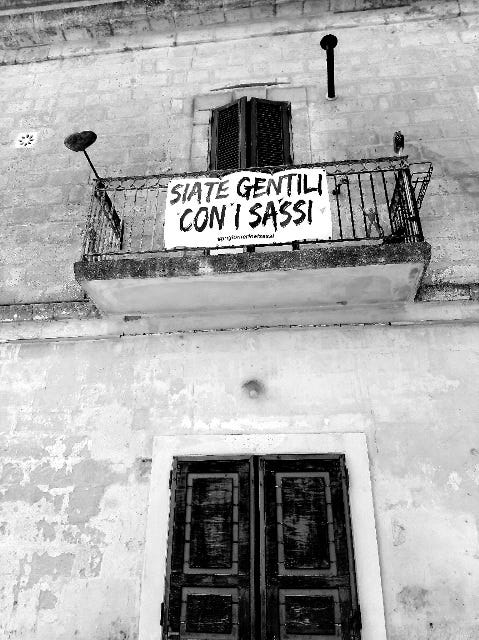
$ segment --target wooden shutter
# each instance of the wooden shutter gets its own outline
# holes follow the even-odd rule
[[[234,169],[245,168],[247,163],[246,156],[247,143],[246,138],[246,116],[247,98],[241,98],[241,99],[216,109],[212,111],[211,126],[210,169],[213,170]]]
[[[290,104],[286,102],[272,101],[262,99],[252,98],[250,102],[250,157],[249,166],[274,166],[287,165],[292,164],[290,136],[291,117]]]
[[[359,622],[348,501],[346,472],[343,455],[323,456],[272,456],[261,459],[260,470],[264,485],[265,525],[264,553],[266,566],[264,579],[266,640],[325,640],[335,638],[350,640],[359,638]]]
[[[173,472],[168,567],[163,622],[163,639],[180,638],[184,640],[245,640],[250,638],[251,621],[253,617],[250,599],[252,574],[251,570],[250,519],[251,506],[250,459],[215,460],[176,459]]]

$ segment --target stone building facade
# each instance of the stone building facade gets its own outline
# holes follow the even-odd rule
[[[189,0],[36,2],[7,0],[0,9],[0,118],[2,171],[0,175],[0,430],[0,636],[11,639],[148,640],[161,637],[160,617],[168,525],[168,456],[344,453],[350,473],[350,502],[363,640],[472,640],[478,637],[479,552],[478,548],[479,402],[477,391],[479,330],[478,190],[479,162],[479,9],[473,0]],[[432,251],[414,299],[377,301],[373,304],[324,306],[307,299],[308,275],[299,282],[302,301],[283,299],[282,306],[228,307],[236,285],[232,282],[219,309],[144,313],[140,307],[119,315],[102,312],[87,296],[72,267],[82,256],[82,243],[94,179],[84,158],[64,148],[63,139],[73,131],[94,130],[99,138],[89,151],[100,176],[131,176],[208,171],[211,110],[244,96],[290,102],[294,164],[392,156],[392,133],[402,130],[409,162],[433,162],[434,170],[420,213],[423,234]],[[237,255],[240,286],[270,272],[272,259],[294,271],[309,249],[289,247],[277,258],[267,251]],[[194,264],[180,251],[181,279],[201,284],[201,278],[221,278],[229,257],[199,256]],[[326,61],[319,42],[326,33],[336,34],[335,64],[337,100],[326,100]],[[281,267],[268,286],[281,289]]]

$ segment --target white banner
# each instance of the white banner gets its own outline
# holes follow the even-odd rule
[[[221,177],[185,178],[175,178],[170,181],[167,192],[164,231],[165,248],[211,248],[282,243],[306,240],[329,240],[332,235],[332,222],[325,170],[319,168],[297,169],[271,173],[239,171]]]

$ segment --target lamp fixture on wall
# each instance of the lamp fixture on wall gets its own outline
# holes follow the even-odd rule
[[[66,137],[64,141],[65,146],[72,151],[78,152],[82,150],[96,178],[100,181],[100,178],[89,156],[86,151],[87,148],[96,141],[97,135],[92,131],[84,131],[80,132],[76,132]]]
[[[112,201],[107,193],[105,184],[100,177],[86,151],[86,149],[96,141],[97,137],[96,133],[92,131],[83,131],[71,134],[64,139],[65,146],[70,150],[76,152],[83,151],[86,158],[97,180],[95,191],[95,195],[99,200],[101,204],[101,210],[109,222],[113,231],[119,240],[119,248],[121,249],[123,241],[124,225],[113,205]]]

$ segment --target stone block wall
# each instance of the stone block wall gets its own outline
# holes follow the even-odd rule
[[[55,0],[3,0],[0,10],[0,48],[13,49],[35,46],[39,47],[65,41],[76,41],[86,38],[104,38],[113,35],[125,35],[150,31],[161,32],[210,25],[237,23],[275,18],[295,18],[303,16],[333,13],[344,13],[414,6],[418,0],[145,0],[69,0],[59,3]],[[466,10],[472,0],[462,0],[460,4],[454,0],[445,0],[449,5],[446,12],[459,14]]]
[[[386,10],[327,13],[332,19],[293,17],[180,30],[172,34],[154,33],[55,45],[18,50],[17,63],[0,66],[1,100],[0,127],[2,143],[0,266],[0,304],[80,300],[83,294],[74,280],[72,264],[80,256],[82,234],[90,197],[89,168],[82,154],[72,154],[63,145],[63,138],[73,130],[94,129],[99,137],[90,153],[101,175],[133,175],[207,168],[208,112],[197,107],[217,99],[221,93],[290,97],[293,104],[294,153],[297,162],[391,155],[393,131],[401,129],[406,137],[406,151],[412,161],[432,160],[435,172],[421,212],[424,233],[433,248],[426,284],[478,282],[477,247],[479,229],[476,222],[479,126],[477,117],[479,76],[474,61],[478,48],[476,16],[436,18],[433,14],[400,7]],[[340,40],[336,52],[337,102],[326,101],[325,55],[318,43],[326,31],[334,31]],[[30,133],[35,136],[32,146],[21,146],[20,137]]]

